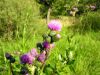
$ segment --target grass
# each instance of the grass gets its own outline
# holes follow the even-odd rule
[[[55,48],[53,49],[49,59],[48,58],[44,72],[45,74],[43,75],[52,75],[50,74],[57,75],[100,75],[100,30],[96,31],[96,32],[91,30],[89,31],[83,30],[86,32],[82,33],[73,31],[66,27],[70,25],[72,25],[73,26],[76,21],[79,24],[78,22],[79,18],[77,19],[72,17],[68,17],[62,16],[58,18],[61,19],[62,25],[63,23],[63,28],[61,32],[61,36],[62,36],[61,40],[57,42]],[[42,41],[42,34],[48,32],[47,30],[46,22],[45,20],[40,18],[39,13],[39,9],[34,2],[34,0],[29,0],[30,1],[26,2],[28,0],[23,1],[20,0],[16,1],[12,0],[12,1],[5,0],[5,5],[0,2],[1,4],[0,6],[5,6],[2,8],[7,7],[1,12],[0,13],[0,18],[2,18],[4,19],[4,24],[2,24],[1,29],[6,30],[6,33],[4,34],[10,34],[7,30],[7,29],[9,30],[10,29],[6,26],[3,29],[2,27],[6,24],[5,21],[6,22],[5,18],[8,20],[9,20],[9,16],[11,17],[11,21],[14,22],[14,25],[19,27],[19,32],[15,31],[16,37],[13,39],[12,39],[8,41],[4,39],[9,37],[6,36],[5,38],[1,38],[0,36],[0,75],[6,75],[6,74],[10,75],[9,66],[8,67],[8,62],[5,58],[5,53],[7,52],[11,52],[9,53],[13,54],[17,61],[16,62],[17,64],[21,62],[19,61],[20,53],[22,54],[27,52],[33,48],[36,47],[36,43]],[[85,27],[83,25],[84,29],[89,26],[91,28],[89,24],[91,21],[91,25],[92,25],[98,28],[99,24],[99,22],[98,17],[99,13],[95,14],[97,13],[90,13],[87,15],[82,17],[83,18],[85,17],[82,22],[84,23]],[[67,58],[66,53],[68,51],[72,51],[75,53],[74,60],[73,64],[69,65],[70,64],[64,62],[67,62]],[[18,65],[15,67],[15,70],[19,70],[19,66]],[[9,21],[7,21],[7,25],[8,25]],[[95,20],[94,18],[95,16]],[[18,75],[17,73],[16,75]],[[35,6],[32,6],[33,5]],[[3,13],[4,12],[6,13]],[[87,17],[88,16],[88,19]],[[96,25],[98,26],[95,26]]]
[[[99,61],[100,57],[100,36],[99,38],[100,32],[88,32],[84,34],[77,33],[79,32],[73,33],[70,29],[69,31],[66,27],[64,28],[63,29],[61,33],[62,37],[62,39],[58,42],[56,43],[56,47],[53,49],[50,57],[47,62],[48,65],[49,63],[51,67],[52,66],[56,65],[56,69],[58,73],[59,72],[60,75],[100,75],[100,59]],[[43,34],[41,33],[39,35],[37,31],[35,35],[34,33],[30,38],[27,39],[27,37],[24,38],[26,41],[24,41],[24,46],[23,44],[23,40],[22,40],[23,38],[21,38],[16,40],[6,41],[2,41],[1,39],[0,44],[0,61],[1,59],[0,64],[1,64],[0,67],[1,70],[3,69],[4,70],[0,72],[0,75],[4,75],[5,71],[5,70],[5,69],[7,70],[9,69],[5,68],[2,67],[5,66],[3,67],[7,67],[6,61],[7,62],[4,56],[5,51],[6,52],[9,52],[14,53],[16,51],[22,51],[20,52],[24,53],[31,49],[35,47],[36,42],[38,42],[42,40],[41,35]],[[62,63],[59,59],[59,54],[64,55],[66,52],[66,50],[70,50],[74,51],[76,55],[74,64],[72,64],[74,71],[70,68],[68,64],[63,65],[64,60]],[[68,37],[70,37],[70,44],[68,41]],[[43,28],[40,28],[41,32],[43,30]],[[15,56],[19,58],[19,56],[15,55]],[[8,72],[6,71],[7,74],[10,74]],[[45,31],[45,28],[44,29]]]

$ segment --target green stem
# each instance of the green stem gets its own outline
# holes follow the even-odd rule
[[[14,75],[11,63],[9,63],[11,75]]]
[[[42,73],[46,64],[46,62],[50,55],[50,49],[49,52],[45,52],[48,54],[46,54],[46,58],[44,62],[41,67],[41,71]]]
[[[26,30],[25,26],[26,26],[24,23],[23,34],[23,49],[25,52],[25,28]]]

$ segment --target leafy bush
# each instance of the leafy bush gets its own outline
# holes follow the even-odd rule
[[[64,0],[65,1],[61,0],[36,0],[40,5],[41,3],[40,10],[41,8],[40,12],[42,15],[40,16],[46,17],[47,15],[48,9],[51,8],[51,11],[52,15],[55,15],[53,16],[58,15],[64,15],[66,12],[66,6],[65,8],[66,4],[66,1]]]
[[[98,12],[87,12],[80,16],[81,17],[77,17],[76,16],[75,21],[73,25],[68,27],[69,29],[73,30],[74,33],[79,32],[77,33],[82,33],[83,34],[90,31],[95,31],[95,32],[100,30],[100,20],[99,22],[100,18],[100,14],[99,13],[100,11],[96,11]],[[76,20],[76,18],[77,18],[77,19]]]
[[[100,16],[99,12],[89,12],[85,15],[84,15],[80,18],[81,20],[81,29],[85,31],[86,30],[92,30],[90,29],[95,30],[99,30],[100,28],[100,23],[99,19],[100,21]]]
[[[32,34],[35,28],[36,30],[37,24],[35,24],[38,18],[39,18],[38,13],[39,15],[38,11],[38,7],[36,6],[36,2],[33,0],[27,0],[29,1],[25,0],[24,1],[22,0],[16,0],[18,1],[14,0],[9,0],[11,1],[7,0],[0,0],[0,11],[1,9],[0,14],[0,36],[8,39],[12,39],[12,37],[17,37],[22,36],[27,33],[30,33],[29,29],[30,30],[32,30],[32,33],[31,31]],[[33,24],[34,22],[34,26]]]
[[[67,1],[65,0],[49,0],[51,1],[47,0],[36,0],[40,5],[41,3],[40,10],[41,16],[46,17],[47,15],[48,9],[51,8],[52,12],[51,10],[51,15],[55,16],[62,15],[69,15],[69,12],[75,7],[76,7],[80,10],[76,13],[80,15],[81,14],[90,10],[91,10],[90,5],[94,5],[96,7],[95,10],[99,9],[100,7],[100,3],[99,5],[100,1],[98,0],[70,0],[72,1],[68,0]]]

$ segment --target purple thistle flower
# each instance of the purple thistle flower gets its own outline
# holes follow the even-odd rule
[[[29,54],[25,54],[21,56],[20,59],[21,63],[24,64],[32,64],[32,63],[34,59],[34,57],[33,57]]]
[[[37,57],[38,55],[38,53],[34,47],[29,53],[32,57]]]
[[[38,57],[38,61],[39,61],[43,63],[45,60],[46,56],[46,52],[44,50]]]
[[[57,31],[61,31],[62,26],[60,22],[56,20],[53,20],[48,23],[48,27],[50,30]]]
[[[50,46],[49,42],[45,41],[44,43],[43,41],[43,47],[47,49],[51,47]]]
[[[32,64],[33,60],[35,60],[35,57],[39,56],[38,55],[37,51],[35,51],[37,50],[33,48],[29,53],[25,54],[20,57],[21,63],[26,64],[26,63],[31,64]]]

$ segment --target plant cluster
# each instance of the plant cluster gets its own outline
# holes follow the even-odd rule
[[[33,75],[33,74],[37,75],[41,75],[44,68],[46,64],[46,62],[49,57],[52,50],[51,49],[55,46],[55,42],[59,41],[61,37],[62,36],[58,33],[61,31],[62,26],[60,22],[56,20],[53,20],[48,23],[48,28],[50,31],[49,33],[45,34],[41,37],[43,37],[43,42],[40,42],[36,44],[38,51],[34,48],[30,51],[27,53],[21,55],[20,58],[20,62],[21,66],[20,67],[20,71],[19,73],[23,75],[29,75],[27,74],[31,75],[29,74]],[[8,61],[9,59],[10,66],[11,74],[14,75],[13,67],[12,65],[16,62],[15,59],[11,54],[7,53],[6,52],[5,56]]]

